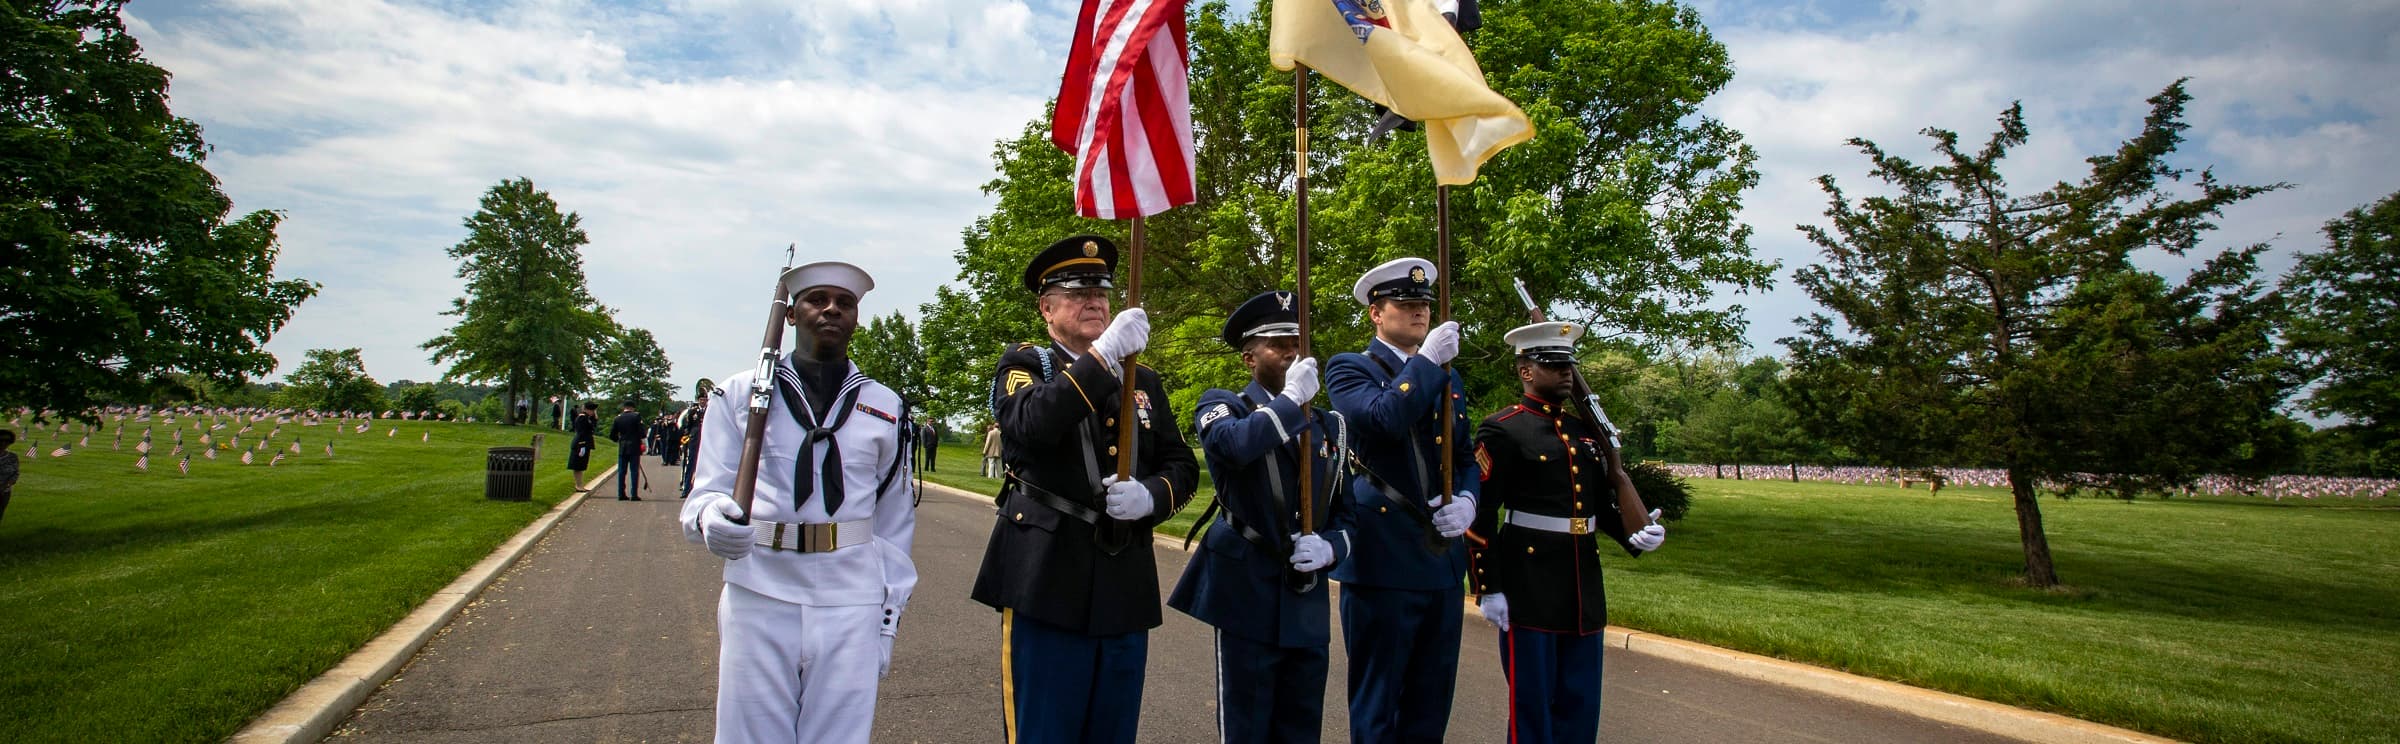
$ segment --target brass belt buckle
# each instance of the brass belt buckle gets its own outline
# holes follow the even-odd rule
[[[1577,535],[1584,535],[1590,532],[1589,518],[1583,517],[1574,517],[1569,519],[1570,525],[1570,534]]]
[[[801,551],[813,553],[830,552],[836,547],[836,525],[832,523],[812,523],[801,525]]]

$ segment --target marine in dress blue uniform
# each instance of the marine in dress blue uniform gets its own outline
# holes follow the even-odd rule
[[[1517,370],[1524,387],[1522,400],[1483,419],[1477,431],[1475,455],[1484,477],[1475,523],[1468,537],[1471,564],[1470,583],[1485,617],[1499,628],[1500,656],[1510,692],[1509,743],[1596,742],[1601,711],[1602,669],[1606,607],[1598,549],[1603,535],[1633,556],[1658,547],[1665,531],[1655,523],[1629,535],[1621,515],[1618,493],[1631,495],[1633,488],[1603,430],[1582,418],[1568,401],[1573,392],[1574,344],[1583,330],[1571,323],[1539,323],[1512,330],[1506,338],[1519,352]]]
[[[1314,359],[1299,359],[1298,329],[1293,292],[1273,291],[1255,296],[1229,315],[1221,336],[1252,371],[1252,380],[1241,392],[1219,388],[1204,392],[1195,410],[1196,432],[1218,495],[1198,524],[1208,530],[1167,603],[1216,629],[1217,696],[1220,742],[1317,742],[1321,739],[1329,644],[1330,608],[1324,570],[1350,555],[1352,508],[1344,491],[1347,432],[1339,413],[1308,406],[1320,388]],[[1299,479],[1300,438],[1306,434],[1313,486],[1304,492]],[[1311,522],[1303,536],[1298,505],[1303,492],[1311,496]]]
[[[997,519],[971,596],[1002,612],[1002,731],[1008,742],[1131,742],[1135,739],[1146,663],[1147,631],[1162,622],[1150,531],[1189,502],[1197,487],[1198,468],[1155,371],[1136,365],[1134,420],[1119,421],[1122,390],[1116,365],[1147,344],[1147,314],[1135,307],[1109,318],[1108,297],[1117,249],[1103,237],[1078,236],[1059,241],[1035,257],[1024,273],[1024,285],[1037,296],[1051,342],[1021,344],[1003,353],[994,372],[991,395],[1002,438],[1004,475]],[[1119,453],[1119,427],[1136,427],[1134,452]],[[1131,480],[1119,483],[1114,475],[1120,457],[1133,457]]]
[[[1442,422],[1442,395],[1449,395],[1464,411],[1463,382],[1442,366],[1457,354],[1459,331],[1455,322],[1428,329],[1436,268],[1423,259],[1403,257],[1370,270],[1354,285],[1354,297],[1367,307],[1377,335],[1363,352],[1338,354],[1327,362],[1327,383],[1333,408],[1350,422],[1356,474],[1347,490],[1357,519],[1353,552],[1332,574],[1343,586],[1341,609],[1347,659],[1352,741],[1374,743],[1440,741],[1446,728],[1455,683],[1467,557],[1459,539],[1472,519],[1477,471],[1467,444],[1469,425],[1463,412]],[[1440,447],[1453,447],[1454,475],[1448,484],[1440,482]],[[1457,496],[1449,506],[1436,506],[1444,492]]]

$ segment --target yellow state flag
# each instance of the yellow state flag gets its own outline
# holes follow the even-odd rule
[[[1479,67],[1463,41],[1430,0],[1278,0],[1272,10],[1269,50],[1272,65],[1285,71],[1304,64],[1358,94],[1424,125],[1429,153],[1439,184],[1462,185],[1473,182],[1480,165],[1504,148],[1529,140],[1534,134],[1530,121],[1518,106],[1489,88]]]

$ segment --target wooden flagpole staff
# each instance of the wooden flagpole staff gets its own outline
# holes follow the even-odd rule
[[[1298,349],[1298,359],[1311,358],[1311,312],[1313,308],[1309,269],[1311,252],[1308,229],[1307,188],[1308,149],[1308,67],[1299,64],[1294,70],[1295,104],[1295,185],[1294,200],[1296,215],[1295,253]],[[1313,445],[1311,433],[1304,429],[1297,437],[1298,516],[1300,534],[1309,535],[1316,533]],[[1294,573],[1289,584],[1294,591],[1304,593],[1311,591],[1319,584],[1320,576],[1315,573]],[[1303,421],[1313,419],[1310,401],[1302,401]]]

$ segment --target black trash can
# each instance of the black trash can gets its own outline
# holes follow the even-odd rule
[[[493,447],[488,449],[487,478],[487,499],[513,501],[527,501],[531,498],[535,461],[535,450],[531,447]]]

